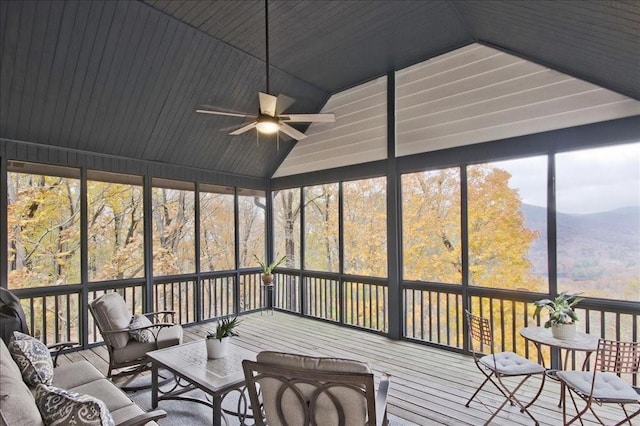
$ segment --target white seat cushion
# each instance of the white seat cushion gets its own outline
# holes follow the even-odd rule
[[[501,352],[490,355],[486,355],[480,359],[480,363],[502,375],[523,375],[544,373],[545,369],[540,365],[516,354],[512,352]]]
[[[632,403],[635,402],[640,402],[640,397],[629,383],[626,382],[615,374],[608,372],[597,372],[596,374],[593,395],[594,398],[604,401]],[[593,380],[593,372],[585,371],[558,371],[557,376],[568,385],[573,388],[586,395],[590,394]]]

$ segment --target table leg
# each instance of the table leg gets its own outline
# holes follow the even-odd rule
[[[158,366],[157,362],[153,361],[152,362],[152,409],[153,409],[157,408],[158,404]]]
[[[220,396],[212,396],[213,416],[213,426],[222,426],[222,397]]]

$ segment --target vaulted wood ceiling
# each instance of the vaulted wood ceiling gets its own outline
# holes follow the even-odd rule
[[[239,124],[239,118],[197,115],[194,110],[203,103],[230,110],[251,112],[257,109],[257,92],[265,89],[264,1],[37,1],[0,1],[0,138],[250,176],[270,177],[289,151],[293,142],[282,138],[278,150],[270,140],[257,140],[254,131],[235,138],[222,129]],[[331,94],[474,42],[486,44],[640,100],[640,2],[570,1],[274,1],[270,2],[271,93],[283,93],[296,99],[291,111],[306,113],[318,112]]]

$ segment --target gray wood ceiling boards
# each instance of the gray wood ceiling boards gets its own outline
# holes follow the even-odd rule
[[[279,150],[273,140],[256,140],[256,132],[230,137],[226,128],[241,124],[243,119],[195,114],[197,106],[208,105],[235,111],[257,112],[257,92],[265,89],[264,1],[126,0],[118,1],[56,0],[0,0],[0,138],[157,163],[260,178],[271,177],[295,144],[289,138],[281,137]],[[332,95],[398,70],[476,42],[481,43],[640,100],[640,1],[426,1],[274,1],[270,1],[271,92],[296,98],[291,112],[316,113]]]

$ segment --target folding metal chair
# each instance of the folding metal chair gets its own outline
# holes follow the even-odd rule
[[[476,365],[486,378],[464,406],[468,406],[488,382],[492,383],[500,393],[504,396],[505,400],[491,416],[484,425],[489,424],[505,406],[508,403],[519,406],[521,412],[526,413],[538,426],[538,422],[528,409],[538,398],[543,388],[546,376],[544,367],[512,352],[494,352],[493,332],[488,319],[477,316],[465,311],[468,323],[470,347]],[[535,396],[526,404],[519,399],[516,394],[527,380],[536,375],[541,375],[541,384]],[[511,390],[503,379],[507,377],[523,377]],[[490,354],[485,355],[481,352],[487,348],[491,350]],[[478,399],[480,403],[491,412],[491,408]],[[479,349],[474,343],[479,343]]]
[[[581,418],[589,410],[600,423],[605,424],[593,409],[593,402],[599,405],[606,404],[616,404],[620,406],[626,417],[615,425],[617,426],[627,422],[631,425],[631,419],[640,414],[640,396],[637,389],[619,376],[623,374],[632,374],[638,375],[640,371],[640,342],[624,342],[600,339],[599,342],[593,371],[559,371],[557,375],[561,382],[563,390],[567,388],[577,414],[567,422],[566,415],[567,402],[563,403],[563,424],[569,425]],[[583,410],[578,410],[575,395],[587,402]],[[634,404],[639,406],[638,410],[630,415],[626,408],[626,404]]]

